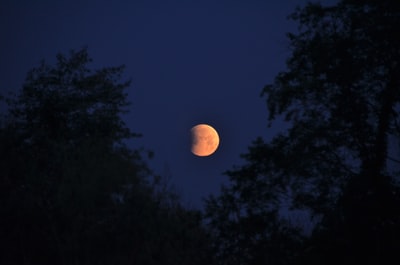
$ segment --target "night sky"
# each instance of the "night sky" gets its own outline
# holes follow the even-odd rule
[[[298,5],[302,6],[308,1],[300,0],[263,1],[259,0],[247,1],[243,0],[221,1],[212,0],[186,1],[74,1],[40,0],[36,1],[2,0],[0,7],[0,85],[2,94],[20,88],[28,70],[37,66],[42,58],[52,64],[58,52],[66,54],[72,49],[77,50],[86,46],[93,61],[92,68],[126,65],[126,79],[133,80],[128,92],[131,103],[130,114],[123,117],[127,124],[132,130],[143,134],[142,138],[128,144],[133,147],[143,147],[154,151],[155,155],[149,166],[157,173],[170,176],[170,183],[182,197],[185,206],[202,207],[202,199],[210,194],[218,194],[220,185],[227,182],[227,177],[221,173],[241,163],[240,155],[258,135],[268,139],[282,127],[277,123],[271,128],[267,127],[267,112],[265,103],[259,95],[264,85],[271,83],[278,72],[285,69],[285,60],[290,54],[285,33],[296,31],[296,23],[286,18]],[[190,151],[190,128],[199,123],[208,123],[217,130],[221,138],[220,146],[214,155],[207,157],[196,157]]]

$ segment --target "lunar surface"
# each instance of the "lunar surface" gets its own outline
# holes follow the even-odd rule
[[[208,156],[214,153],[217,149],[219,145],[219,136],[217,132],[214,128],[209,125],[205,124],[200,124],[195,126],[191,129],[192,143],[191,147],[191,151],[194,155],[201,156]]]

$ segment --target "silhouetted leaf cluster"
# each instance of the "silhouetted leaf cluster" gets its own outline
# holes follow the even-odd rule
[[[29,72],[22,89],[12,97],[7,99],[9,112],[2,121],[0,131],[0,264],[198,264],[211,263],[207,236],[201,224],[201,215],[196,211],[183,208],[176,196],[171,190],[161,188],[153,179],[153,174],[146,164],[140,151],[130,149],[124,144],[138,136],[127,127],[120,116],[128,106],[126,90],[130,83],[121,81],[124,66],[103,68],[94,71],[88,67],[91,61],[86,49],[72,51],[68,56],[58,55],[56,64],[52,66],[44,62]]]
[[[331,7],[311,3],[298,10],[290,17],[299,22],[299,32],[288,34],[292,53],[287,62],[287,70],[278,74],[272,84],[265,86],[262,93],[267,102],[270,125],[276,119],[282,118],[288,122],[290,128],[275,136],[269,143],[259,139],[253,142],[244,156],[245,164],[227,172],[231,185],[222,189],[222,195],[207,200],[207,215],[210,228],[217,240],[215,247],[221,264],[355,264],[384,263],[396,258],[400,250],[400,227],[399,154],[398,142],[400,135],[399,118],[400,88],[400,40],[397,33],[400,22],[400,2],[391,0],[381,1],[360,1],[344,0]],[[301,227],[291,221],[290,212],[303,210],[309,217],[311,233],[301,232]]]

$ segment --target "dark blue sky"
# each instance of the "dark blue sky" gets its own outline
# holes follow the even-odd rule
[[[53,62],[57,53],[87,46],[89,53],[94,60],[93,67],[114,66],[126,63],[126,77],[132,79],[132,85],[129,90],[129,98],[132,102],[131,113],[123,118],[131,129],[144,135],[141,139],[134,142],[131,146],[142,146],[155,152],[155,157],[149,164],[157,173],[170,175],[170,182],[183,197],[185,205],[200,207],[202,198],[210,194],[218,194],[219,186],[228,179],[222,172],[242,163],[239,156],[257,136],[270,137],[279,129],[279,123],[271,129],[267,128],[267,112],[265,103],[259,96],[264,85],[271,82],[276,74],[285,68],[285,60],[289,54],[286,32],[295,30],[297,26],[293,21],[288,21],[287,17],[297,6],[306,4],[306,0],[282,0],[278,1],[242,0],[221,1],[215,0],[133,1],[74,1],[40,0],[34,1],[2,0],[0,7],[0,84],[2,92],[20,88],[28,70],[38,65],[41,59]],[[220,148],[211,157],[196,157],[190,153],[190,128],[197,123],[207,123],[215,127],[221,138]]]

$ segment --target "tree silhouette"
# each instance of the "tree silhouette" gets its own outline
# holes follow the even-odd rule
[[[171,191],[163,189],[163,194],[156,194],[159,184],[152,182],[152,173],[144,161],[142,152],[128,149],[125,142],[138,136],[125,125],[119,114],[127,110],[126,90],[130,82],[121,82],[124,66],[110,67],[93,70],[89,68],[91,60],[85,48],[65,56],[59,53],[54,67],[44,62],[29,72],[22,89],[12,97],[7,99],[9,112],[2,121],[0,131],[0,236],[1,248],[0,263],[5,264],[186,264],[195,254],[199,258],[192,264],[209,263],[208,238],[201,224],[199,212],[184,209]]]
[[[398,152],[393,150],[399,137],[399,100],[400,41],[396,36],[397,27],[400,23],[400,4],[396,1],[358,1],[344,0],[333,6],[324,7],[319,4],[309,4],[295,12],[291,17],[299,22],[299,34],[288,34],[292,54],[287,61],[287,70],[278,74],[274,82],[263,89],[262,95],[267,101],[270,125],[277,118],[284,118],[290,125],[288,130],[276,136],[268,143],[260,138],[251,145],[247,154],[243,155],[246,165],[227,172],[232,186],[224,191],[220,199],[211,198],[208,203],[208,215],[215,233],[227,228],[218,218],[218,211],[226,210],[228,216],[240,210],[241,214],[236,224],[250,217],[257,211],[260,215],[279,210],[283,203],[288,203],[292,209],[307,210],[311,216],[320,218],[311,237],[302,241],[304,246],[291,254],[296,262],[332,264],[352,264],[366,262],[381,262],[396,256],[400,248],[399,234],[400,220],[398,181]],[[259,238],[273,231],[264,224],[254,232]],[[285,225],[276,217],[269,217],[268,223],[278,222],[281,227]],[[228,232],[239,237],[243,235],[242,229]],[[219,244],[219,251],[224,252],[224,244]],[[245,246],[255,249],[249,242],[244,242]],[[283,255],[279,261],[290,262]],[[234,245],[239,247],[238,243],[230,241]],[[266,258],[259,262],[267,262]]]

